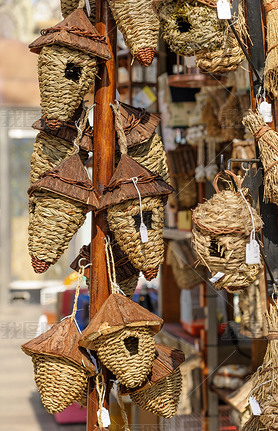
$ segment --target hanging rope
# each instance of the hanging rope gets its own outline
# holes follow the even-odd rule
[[[121,413],[122,418],[124,422],[124,430],[126,431],[130,431],[129,425],[128,423],[128,419],[125,407],[123,401],[119,386],[118,384],[118,403],[120,407]]]
[[[120,288],[116,280],[116,276],[115,263],[112,249],[109,236],[105,239],[105,249],[107,265],[108,274],[111,287],[111,293],[121,293],[125,295],[123,291]]]
[[[85,267],[83,266],[81,266],[79,271],[78,274],[78,280],[75,295],[73,309],[71,317],[71,321],[73,321],[75,318],[77,310],[77,305],[80,289],[80,288],[84,274]]]
[[[121,119],[121,115],[119,107],[119,103],[120,102],[116,101],[115,105],[111,104],[110,105],[113,111],[115,119],[115,129],[117,133],[118,137],[118,143],[120,148],[121,154],[127,154],[127,141],[125,132],[122,123]]]
[[[99,412],[98,417],[98,423],[100,428],[103,428],[102,416],[101,413],[102,411],[105,394],[105,382],[103,374],[98,374],[96,377],[96,388],[98,395]]]

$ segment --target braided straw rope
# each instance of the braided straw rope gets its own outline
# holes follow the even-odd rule
[[[115,0],[108,0],[112,12],[118,28],[123,35],[126,44],[130,50],[132,56],[138,59],[140,63],[146,66],[150,65],[154,57],[156,47],[158,42],[159,32],[159,22],[152,9],[151,0],[127,0],[123,1]]]
[[[96,352],[101,362],[115,375],[119,382],[130,388],[138,386],[144,381],[151,370],[152,364],[155,357],[155,344],[151,329],[146,327],[134,328],[126,327],[112,334],[98,337],[93,343],[92,347]]]
[[[258,141],[260,156],[264,169],[264,199],[267,203],[269,201],[278,205],[278,133],[270,128],[265,122],[261,114],[250,111],[243,119],[244,126],[248,128]]]
[[[61,10],[63,18],[65,18],[69,15],[76,9],[78,8],[80,1],[78,0],[61,0]],[[89,0],[90,7],[91,9],[91,13],[90,17],[88,17],[92,24],[94,25],[95,23],[95,10],[96,6],[95,4],[95,0]],[[87,16],[87,11],[86,7],[83,7],[83,9]]]
[[[120,390],[118,385],[118,394],[117,392],[118,399],[118,403],[120,407],[121,413],[122,418],[124,423],[124,430],[126,431],[130,431],[129,425],[128,423],[128,419],[125,407]]]
[[[56,263],[68,246],[73,236],[84,222],[86,217],[87,208],[84,204],[64,198],[53,193],[35,192],[29,200],[29,226],[28,231],[29,235],[28,246],[30,255],[42,261],[52,264]]]
[[[39,84],[41,95],[41,101],[42,117],[64,121],[68,121],[74,114],[84,97],[88,92],[95,78],[97,71],[97,60],[78,50],[71,49],[64,46],[53,45],[51,46],[43,47],[39,55],[38,64]],[[71,79],[66,77],[65,74],[67,64],[72,64],[81,68],[81,73],[79,78],[76,82]]]
[[[162,417],[168,418],[172,417],[176,413],[181,392],[182,388],[182,377],[181,372],[179,367],[174,372],[164,378],[160,380],[149,388],[145,390],[140,390],[136,392],[131,393],[130,396],[133,402],[141,408]]]
[[[109,227],[114,234],[116,240],[130,261],[138,270],[143,271],[156,268],[163,262],[164,258],[163,230],[164,226],[164,212],[162,198],[146,197],[142,199],[142,209],[144,218],[144,211],[152,211],[152,222],[151,229],[148,229],[148,242],[144,243],[141,241],[140,232],[136,232],[134,216],[140,214],[139,199],[130,200],[126,202],[111,207],[107,209]]]
[[[228,27],[224,20],[219,20],[215,9],[204,5],[199,5],[191,4],[182,0],[175,1],[169,0],[161,0],[157,7],[157,11],[161,26],[162,34],[165,41],[169,46],[171,50],[177,54],[188,56],[194,55],[197,53],[210,51],[220,49],[224,39],[224,30]],[[188,31],[181,31],[179,25],[180,21],[185,24],[187,23],[189,27]]]

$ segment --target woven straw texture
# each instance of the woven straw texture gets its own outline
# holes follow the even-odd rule
[[[152,138],[148,141],[139,146],[128,148],[128,155],[138,162],[140,164],[151,171],[151,172],[159,174],[163,179],[166,183],[170,184],[170,180],[167,162],[167,158],[164,149],[162,141],[160,136],[155,133]]]
[[[142,64],[146,66],[150,65],[154,57],[159,35],[159,22],[153,11],[151,4],[151,0],[125,0],[124,2],[119,0],[108,0],[111,9],[118,28],[123,35],[126,44],[130,50],[132,56],[136,58]]]
[[[175,1],[171,0],[163,0],[157,4],[157,12],[161,25],[162,34],[165,41],[169,46],[171,50],[177,54],[188,56],[194,55],[200,52],[205,52],[215,50],[220,48],[223,42],[224,31],[227,27],[226,23],[222,20],[218,19],[216,10],[204,5],[191,4],[182,0]]]
[[[147,389],[136,392],[131,393],[130,396],[133,402],[141,408],[162,417],[168,418],[172,417],[176,412],[181,392],[182,386],[182,377],[181,372],[179,367],[174,372],[169,375]]]
[[[34,367],[35,381],[41,396],[42,403],[49,413],[54,414],[62,411],[71,404],[80,399],[87,387],[88,381],[88,377],[85,368],[79,366],[69,360],[52,356],[34,354],[32,357]]]
[[[198,257],[197,264],[200,263],[208,268],[214,274],[221,271],[225,274],[219,281],[214,284],[217,289],[224,288],[232,291],[246,287],[254,281],[262,265],[248,265],[245,263],[246,253],[246,245],[249,241],[253,225],[248,207],[252,211],[256,232],[262,228],[262,223],[261,219],[254,209],[248,206],[241,195],[231,190],[224,190],[220,192],[217,186],[218,173],[214,185],[218,193],[206,202],[198,205],[194,211],[192,217],[195,224],[193,231],[193,246]],[[240,180],[233,174],[229,173],[233,175],[237,182]]]
[[[108,217],[108,221],[110,229],[114,234],[116,240],[132,264],[140,271],[145,271],[156,268],[163,263],[164,257],[163,231],[164,225],[164,212],[162,198],[147,197],[142,199],[142,204],[143,218],[144,220],[144,211],[151,211],[151,228],[148,228],[148,242],[142,243],[139,229],[136,229],[134,217],[140,214],[139,199],[131,200],[111,207],[107,209]]]
[[[274,429],[272,428],[267,428],[261,421],[262,415],[259,416],[252,416],[250,420],[244,425],[243,430],[244,431],[266,431]]]
[[[273,130],[265,123],[261,114],[250,111],[247,116],[244,117],[243,122],[244,126],[248,128],[258,141],[260,156],[264,169],[264,199],[267,203],[269,201],[278,205],[278,133]]]
[[[136,274],[126,280],[123,280],[123,281],[119,283],[120,288],[122,291],[127,297],[131,299],[133,298],[136,287],[137,287],[139,274]]]
[[[73,12],[74,10],[78,8],[80,1],[78,0],[61,0],[61,10],[63,18],[65,18]],[[95,0],[89,0],[90,7],[91,9],[91,13],[90,17],[88,17],[92,24],[94,25],[95,23],[95,10],[96,6],[95,4]],[[85,6],[83,9],[86,14],[87,14],[87,10]]]
[[[252,284],[239,295],[240,324],[242,336],[249,334],[250,337],[255,338],[259,338],[263,336],[263,314],[259,284],[259,280],[256,280],[256,282]]]
[[[93,347],[97,352],[99,358],[104,365],[112,372],[120,382],[129,388],[133,388],[142,384],[151,370],[152,364],[155,357],[155,344],[152,329],[142,327],[140,328],[124,328],[110,335],[102,336],[93,341]]]
[[[43,47],[39,55],[38,64],[39,84],[41,96],[41,101],[42,117],[64,121],[68,121],[74,114],[84,97],[88,92],[95,78],[97,71],[97,60],[77,50],[71,49],[64,46],[53,45],[51,46]],[[73,67],[81,68],[73,78],[68,74],[66,77],[67,72],[67,67],[73,71]]]
[[[87,207],[83,204],[75,201],[71,201],[67,199],[50,192],[35,192],[29,200],[29,226],[28,231],[29,235],[28,246],[30,255],[42,261],[52,264],[56,263],[68,246],[70,241],[79,228],[85,221],[87,211]]]
[[[264,86],[266,90],[272,94],[276,100],[278,97],[278,72],[277,68],[278,50],[278,40],[277,17],[278,17],[277,6],[275,8],[275,1],[271,0],[263,0],[264,8],[265,6],[267,30],[266,31],[267,53],[265,62],[264,75]],[[274,8],[271,8],[273,4]]]
[[[72,154],[73,150],[73,145],[65,140],[49,135],[41,131],[36,137],[36,141],[34,145],[31,159],[31,163],[30,180],[31,184],[38,180],[40,175],[45,172],[52,169],[57,166],[67,157]],[[88,154],[85,150],[79,150],[79,155],[83,163],[87,160]]]

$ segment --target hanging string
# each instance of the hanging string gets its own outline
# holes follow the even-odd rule
[[[71,316],[71,321],[75,320],[75,318],[77,310],[77,305],[80,289],[80,288],[84,274],[85,267],[83,266],[81,266],[78,273],[77,285],[75,295],[73,308]]]
[[[120,293],[126,296],[125,294],[120,288],[116,280],[116,273],[114,257],[111,245],[110,238],[109,237],[105,238],[105,249],[108,275],[111,287],[111,293]]]
[[[121,154],[127,154],[127,140],[122,123],[120,110],[119,107],[119,101],[114,101],[117,103],[113,104],[115,105],[111,104],[110,105],[113,111],[115,120],[115,129],[117,133],[118,137],[118,143],[120,148]]]
[[[96,388],[98,395],[99,412],[98,417],[98,423],[100,428],[103,428],[102,415],[102,410],[104,401],[105,393],[105,382],[103,374],[97,374],[96,379]]]
[[[119,382],[117,385],[118,390],[117,395],[117,400],[121,411],[121,415],[124,423],[124,430],[126,431],[130,431],[129,425],[128,423],[128,419],[125,407],[123,402],[122,395],[120,391]]]
[[[253,226],[250,236],[250,238],[254,240],[255,238],[255,224],[253,215],[252,210],[248,202],[244,196],[241,188],[239,188],[238,191],[239,191],[247,206],[250,214],[251,215],[252,225]]]

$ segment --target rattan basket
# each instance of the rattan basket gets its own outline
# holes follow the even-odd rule
[[[141,65],[148,66],[151,64],[154,57],[158,41],[159,31],[159,22],[153,11],[151,4],[151,0],[128,0],[124,1],[118,0],[108,0],[112,12],[118,28],[123,35],[126,44],[130,50],[132,56],[136,58]]]
[[[134,387],[138,386],[145,380],[151,369],[153,361],[155,357],[155,349],[154,334],[159,331],[163,321],[152,313],[120,294],[112,293],[108,298],[83,332],[80,342],[81,347],[82,346],[96,351],[98,356],[101,361],[116,377],[121,383],[128,387]]]
[[[43,404],[49,413],[54,414],[60,412],[73,403],[80,401],[88,384],[88,378],[95,374],[95,369],[89,360],[85,351],[78,346],[80,335],[75,323],[70,317],[55,325],[45,333],[30,341],[22,346],[22,350],[28,355],[32,357],[34,368],[34,376],[41,398]]]
[[[198,258],[197,262],[206,266],[214,275],[219,272],[224,273],[224,276],[217,281],[214,285],[217,289],[224,288],[231,291],[238,290],[248,286],[255,281],[256,277],[262,266],[261,264],[250,265],[246,264],[246,245],[250,240],[250,235],[253,228],[252,220],[249,211],[252,211],[256,232],[262,228],[262,220],[255,210],[246,203],[240,193],[228,190],[219,191],[217,184],[220,174],[215,177],[214,186],[217,192],[213,197],[203,204],[199,204],[193,212],[193,220],[195,224],[193,231],[193,245]],[[234,178],[238,186],[241,184],[238,178],[231,171],[224,171]]]

